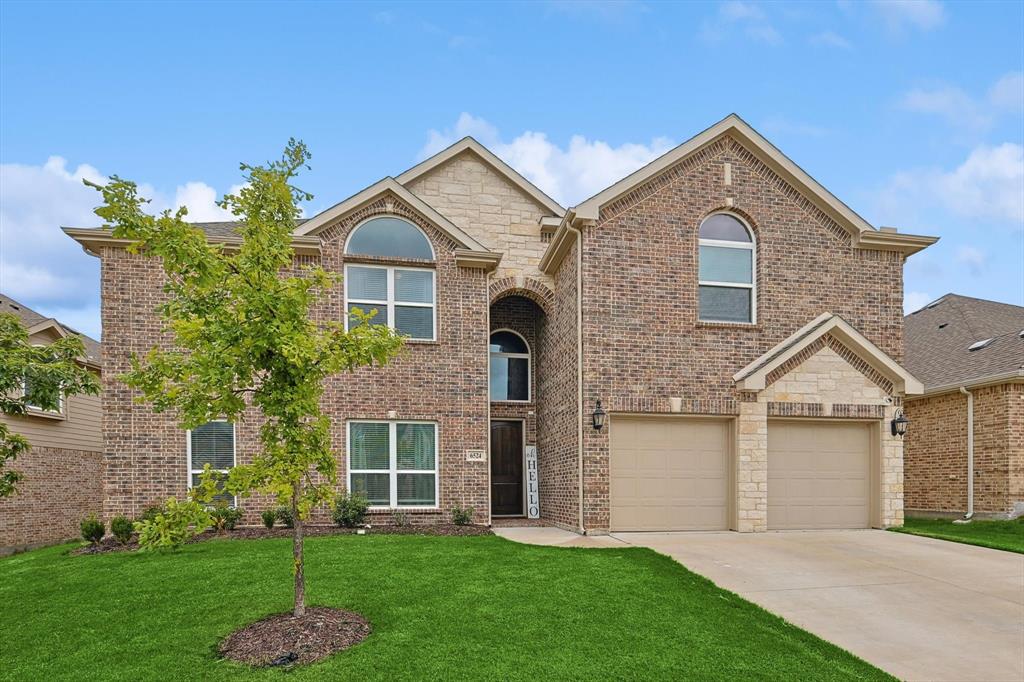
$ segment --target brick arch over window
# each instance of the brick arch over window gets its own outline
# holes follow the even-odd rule
[[[501,299],[511,296],[521,296],[530,300],[537,304],[545,313],[549,313],[554,299],[554,293],[548,286],[534,279],[527,277],[522,278],[510,277],[505,277],[492,282],[489,287],[489,300],[492,305]]]
[[[707,218],[716,213],[730,213],[743,220],[753,233],[756,243],[760,242],[759,238],[760,227],[757,221],[743,207],[735,205],[718,204],[714,204],[703,211],[696,223],[696,227],[698,230]]]
[[[441,251],[451,252],[459,246],[448,234],[438,229],[400,198],[388,192],[355,211],[341,218],[320,232],[321,242],[326,244],[337,239],[342,246],[352,229],[369,218],[380,216],[392,216],[405,219],[417,226],[426,234],[436,252]]]

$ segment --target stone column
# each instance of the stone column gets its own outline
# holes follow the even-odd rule
[[[767,455],[768,439],[767,402],[741,402],[736,447],[736,483],[737,487],[736,502],[736,530],[740,532],[762,532],[767,530]]]
[[[881,469],[879,482],[881,502],[880,522],[882,527],[898,526],[904,523],[904,502],[903,439],[892,435],[890,424],[899,406],[891,405],[885,409],[885,418],[881,426]]]

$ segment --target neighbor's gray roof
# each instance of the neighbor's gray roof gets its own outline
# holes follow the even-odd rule
[[[1024,328],[1024,307],[952,294],[948,294],[904,318],[905,366],[924,383],[926,392],[932,389],[961,383],[965,384],[1024,369],[1024,339],[1020,335]],[[967,350],[972,344],[991,338],[995,340],[990,345],[975,351]]]
[[[236,229],[241,223],[234,221],[221,221],[217,222],[204,222],[190,223],[194,226],[202,230],[208,235],[212,237],[232,237],[239,236]],[[295,222],[297,226],[301,225],[309,219],[297,219]],[[101,230],[106,228],[95,227],[91,228],[77,228],[80,229],[90,229]]]
[[[7,296],[0,293],[0,313],[9,313],[15,315],[25,327],[31,327],[47,320],[51,319]],[[88,361],[98,365],[101,361],[101,343],[57,320],[60,325],[70,333],[79,335],[83,340]]]

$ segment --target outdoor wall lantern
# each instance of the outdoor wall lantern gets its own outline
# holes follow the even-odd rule
[[[897,410],[895,418],[891,422],[891,431],[893,436],[905,437],[909,421],[905,416],[903,410],[901,409]]]
[[[605,421],[607,415],[601,404],[601,400],[597,400],[596,407],[592,416],[593,426],[595,430],[600,430],[603,428]]]

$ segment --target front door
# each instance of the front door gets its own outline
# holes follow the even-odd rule
[[[491,494],[492,514],[496,516],[523,516],[523,442],[522,421],[491,421]]]

